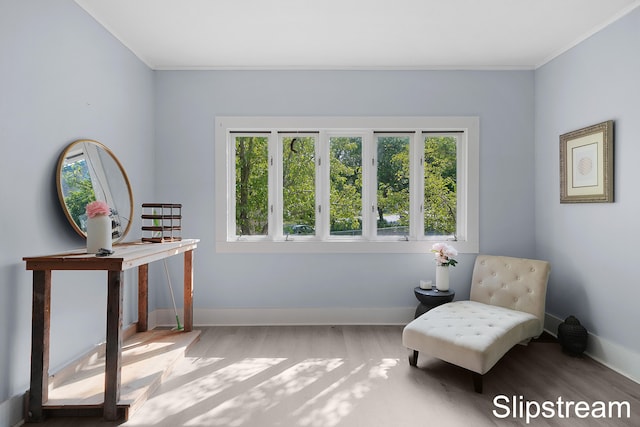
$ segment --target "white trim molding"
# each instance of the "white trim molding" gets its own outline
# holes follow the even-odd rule
[[[24,418],[25,397],[23,393],[12,397],[0,403],[0,426],[20,426],[24,424]]]
[[[194,325],[199,326],[282,326],[305,325],[405,325],[412,320],[415,312],[415,306],[411,307],[395,307],[373,308],[360,307],[354,308],[339,307],[331,308],[238,308],[194,309]],[[175,313],[172,309],[156,309],[150,317],[154,319],[154,323],[150,323],[150,328],[159,326],[168,327],[176,326]],[[178,315],[182,318],[181,310],[178,308]]]

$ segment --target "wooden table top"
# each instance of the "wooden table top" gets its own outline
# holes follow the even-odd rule
[[[158,243],[153,243],[138,241],[121,243],[113,245],[114,254],[103,257],[98,257],[94,254],[88,254],[86,248],[77,249],[62,253],[42,256],[24,257],[27,270],[98,270],[121,271],[192,250],[196,248],[200,239],[183,239],[179,241]]]

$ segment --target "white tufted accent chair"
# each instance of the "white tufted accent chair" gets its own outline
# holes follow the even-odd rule
[[[414,352],[409,359],[411,365],[416,367],[419,351],[472,371],[475,391],[482,393],[482,376],[487,372],[515,345],[540,335],[543,331],[546,291],[550,268],[549,263],[545,261],[499,256],[480,255],[476,259],[473,274],[469,301],[456,301],[436,307],[409,323],[403,330],[403,344]]]

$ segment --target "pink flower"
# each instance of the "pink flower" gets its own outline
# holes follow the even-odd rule
[[[111,211],[109,207],[106,202],[100,201],[96,201],[89,203],[86,207],[86,213],[90,219],[98,215],[110,215]]]
[[[432,247],[432,251],[434,255],[437,266],[454,266],[458,263],[453,257],[457,256],[458,254],[457,250],[451,246],[447,244],[443,243],[435,243]]]

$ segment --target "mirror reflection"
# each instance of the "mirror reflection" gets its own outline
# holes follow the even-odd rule
[[[78,140],[70,144],[64,151],[60,157],[57,170],[57,181],[58,195],[65,214],[73,227],[80,235],[86,237],[86,204],[96,200],[105,201],[111,209],[112,231],[112,236],[114,243],[123,239],[129,230],[133,211],[133,200],[129,180],[120,162],[108,148],[99,142],[91,140]]]

